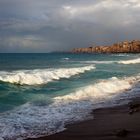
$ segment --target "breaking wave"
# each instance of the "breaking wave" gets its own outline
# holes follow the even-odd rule
[[[136,58],[138,59],[125,60],[115,61],[83,61],[84,63],[91,64],[110,64],[114,63],[123,64],[136,64],[140,63],[140,58]]]
[[[66,57],[64,58],[61,59],[63,60],[69,60],[71,58]]]
[[[113,104],[113,106],[116,102],[112,100],[116,97],[120,96],[124,94],[125,95],[123,98],[128,96],[130,97],[131,92],[128,92],[128,89],[130,89],[139,81],[140,77],[140,76],[134,76],[136,77],[131,77],[120,79],[116,78],[118,77],[113,77],[109,79],[105,80],[98,81],[97,83],[78,89],[74,92],[68,95],[56,97],[53,99],[53,103],[48,105],[43,105],[41,106],[29,103],[22,106],[15,110],[8,113],[1,114],[0,119],[0,139],[16,140],[19,139],[34,138],[45,135],[49,135],[64,130],[66,124],[80,120],[86,119],[91,117],[89,114],[91,111],[93,109],[106,106],[106,101]],[[139,89],[138,94],[140,90],[140,89]]]
[[[78,74],[83,73],[90,70],[94,69],[96,68],[92,65],[88,66],[75,68],[68,68],[52,69],[44,69],[28,70],[23,70],[8,72],[1,71],[0,74],[0,81],[12,83],[23,85],[24,84],[29,85],[46,84],[54,80],[59,80],[61,78],[70,78],[70,77]]]
[[[129,60],[120,61],[117,63],[126,64],[135,64],[140,63],[140,58],[135,59]]]
[[[81,61],[81,63],[94,64],[111,64],[117,61]]]
[[[110,54],[113,56],[129,56],[131,55],[127,54],[123,53],[125,54]]]

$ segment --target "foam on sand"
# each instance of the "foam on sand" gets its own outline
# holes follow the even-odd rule
[[[30,103],[28,103],[11,112],[1,114],[0,119],[0,138],[2,139],[15,140],[21,139],[20,140],[28,138],[34,138],[45,135],[49,135],[63,130],[65,129],[65,124],[80,120],[86,119],[90,117],[89,113],[90,113],[92,109],[98,108],[100,103],[102,102],[102,107],[106,106],[106,101],[109,101],[110,104],[112,100],[114,102],[111,103],[116,104],[113,100],[116,97],[123,95],[123,99],[124,98],[128,96],[130,97],[130,92],[125,94],[125,90],[127,90],[131,88],[139,81],[140,77],[139,74],[138,76],[119,79],[117,77],[113,77],[109,79],[105,80],[98,81],[97,83],[78,89],[74,92],[68,95],[56,97],[53,99],[53,103],[48,105],[38,105]]]
[[[58,80],[62,78],[70,78],[72,76],[83,73],[86,71],[89,71],[96,68],[92,65],[90,65],[88,66],[73,68],[67,68],[51,69],[44,69],[28,70],[22,70],[9,72],[3,71],[0,72],[0,81],[12,83],[23,85],[24,84],[29,85],[46,84],[54,80]]]

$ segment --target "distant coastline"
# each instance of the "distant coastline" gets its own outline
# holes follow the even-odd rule
[[[140,53],[140,40],[135,40],[131,41],[125,41],[113,44],[114,45],[108,46],[92,46],[85,48],[74,48],[72,51],[72,53]]]

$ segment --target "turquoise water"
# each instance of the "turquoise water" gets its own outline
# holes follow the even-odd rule
[[[33,137],[38,137],[42,135],[55,133],[64,129],[64,125],[67,123],[84,119],[88,116],[90,111],[95,107],[100,106],[104,107],[109,102],[112,104],[118,102],[123,99],[130,98],[138,95],[139,91],[139,85],[140,54],[67,54],[51,53],[49,54],[0,54],[0,130],[0,137],[3,138],[13,139]],[[130,90],[125,94],[126,90],[130,89],[134,87],[133,92]]]

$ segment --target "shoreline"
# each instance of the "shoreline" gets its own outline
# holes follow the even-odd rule
[[[38,138],[30,138],[26,140],[30,140],[78,140],[108,140],[119,139],[123,138],[127,140],[136,139],[136,140],[140,139],[140,120],[139,122],[140,114],[140,97],[136,97],[136,98],[131,99],[130,103],[125,105],[122,105],[114,107],[102,108],[94,110],[92,114],[94,114],[94,119],[82,121],[83,122],[79,122],[72,124],[66,125],[66,130],[62,131],[62,132],[51,135]]]

